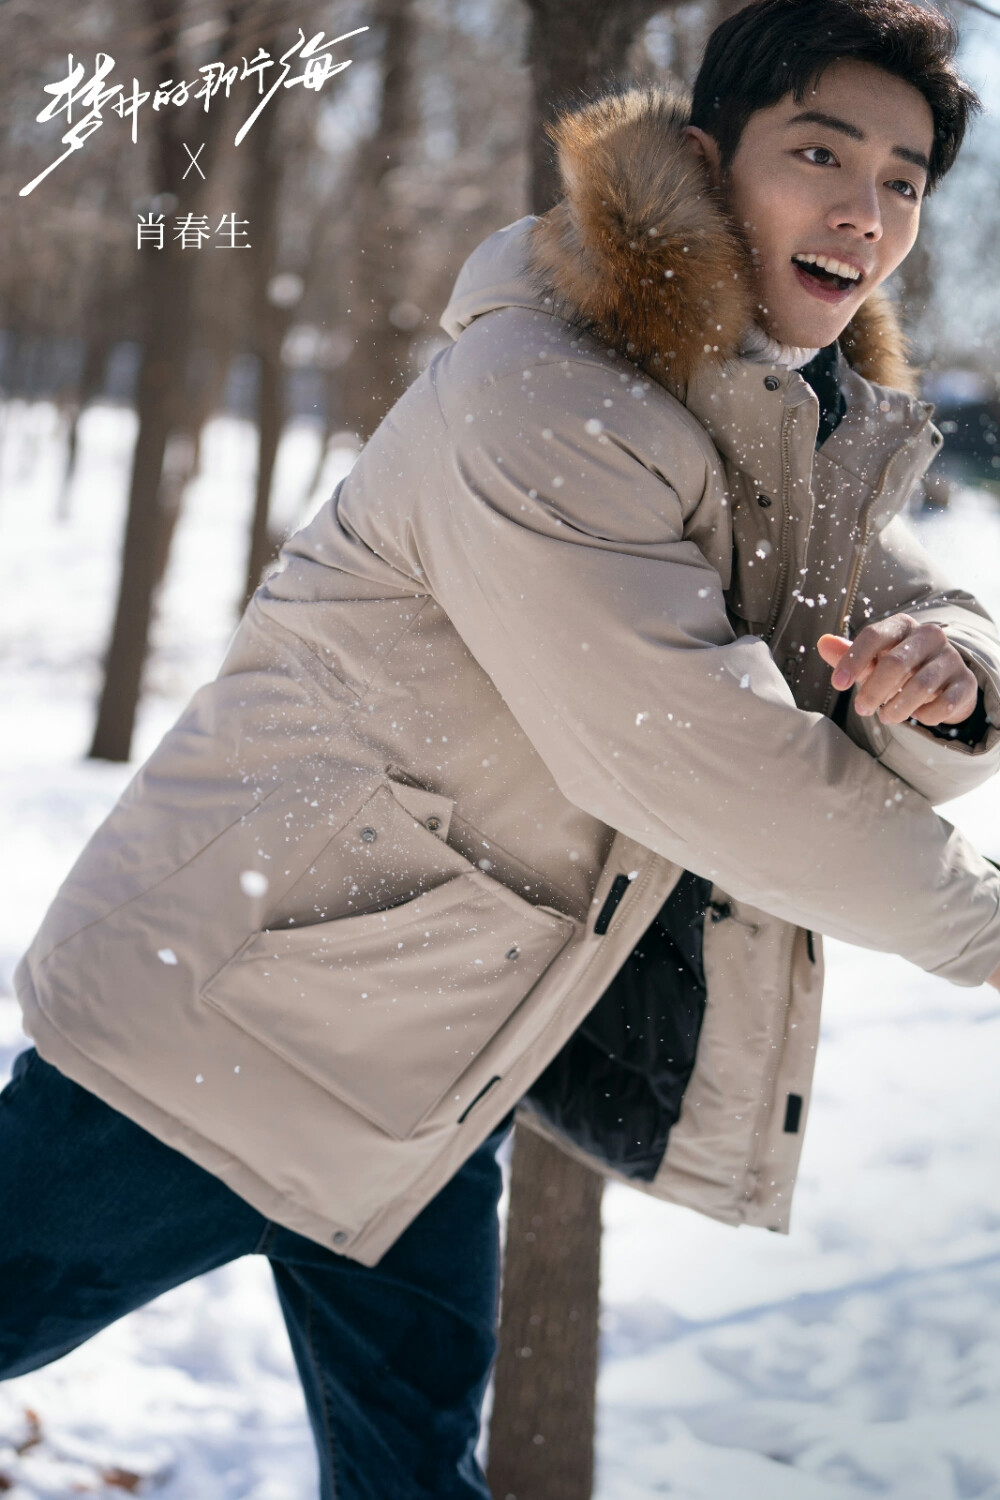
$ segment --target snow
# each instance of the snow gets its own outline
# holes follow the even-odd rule
[[[815,1091],[790,1237],[728,1228],[614,1185],[606,1192],[597,1500],[833,1500],[873,1493],[894,1500],[996,1500],[1000,1491],[1000,1187],[996,1076],[1000,1045],[1000,996],[990,989],[958,989],[892,958],[828,943],[828,988]],[[50,1500],[82,1493],[154,1492],[165,1500],[301,1500],[316,1493],[316,1466],[305,1411],[267,1263],[251,1257],[175,1290],[103,1332],[56,1364],[0,1386],[0,1475],[14,1482],[12,1500]],[[11,402],[0,414],[0,524],[8,541],[0,561],[7,734],[0,741],[0,818],[5,886],[0,912],[0,1069],[4,1078],[24,1041],[10,987],[13,968],[79,848],[112,805],[134,769],[84,761],[113,593],[132,417],[107,406],[88,411],[81,432],[82,467],[65,524],[55,520],[63,446],[52,407]],[[254,439],[244,423],[220,418],[206,432],[204,473],[187,499],[163,596],[135,749],[141,761],[200,682],[215,672],[233,628],[245,553]],[[1000,504],[988,494],[963,490],[953,511],[918,522],[925,541],[957,578],[1000,614]],[[286,436],[279,459],[277,511],[290,523],[309,513],[300,496],[316,457],[316,430],[303,424]],[[987,853],[1000,858],[1000,786],[988,786],[945,811]],[[333,454],[316,497],[326,496],[351,457]]]

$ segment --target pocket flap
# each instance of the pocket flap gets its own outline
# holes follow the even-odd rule
[[[455,805],[454,800],[413,785],[395,780],[388,777],[389,788],[396,801],[414,818],[443,841],[447,838],[452,814]]]
[[[306,926],[265,931],[253,936],[202,992],[204,998],[246,1031],[382,1129],[400,1139],[408,1137],[469,1069],[493,1036],[523,1002],[569,940],[578,924],[557,912],[532,906],[484,873],[471,870],[405,903],[388,909]],[[455,1097],[455,1119],[469,1102],[460,1088]]]

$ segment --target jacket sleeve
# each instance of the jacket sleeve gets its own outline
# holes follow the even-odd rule
[[[1000,638],[995,624],[975,598],[950,584],[901,518],[896,518],[875,538],[863,572],[861,596],[868,618],[875,621],[902,612],[939,623],[964,657],[979,685],[988,722],[984,738],[973,746],[933,734],[925,727],[911,724],[885,725],[874,716],[859,716],[853,709],[854,689],[851,693],[844,727],[853,740],[936,805],[974,789],[1000,769]]]
[[[717,516],[725,495],[706,440],[688,412],[661,393],[648,402],[614,391],[608,369],[580,360],[534,366],[529,383],[514,373],[466,391],[447,381],[438,484],[420,486],[404,542],[408,559],[504,698],[567,799],[654,851],[779,917],[860,945],[899,954],[960,984],[981,984],[1000,963],[1000,875],[925,800],[821,715],[799,710],[762,639],[735,636],[727,620],[721,573],[707,557],[719,544],[706,517]]]

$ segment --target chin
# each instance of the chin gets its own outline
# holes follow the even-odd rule
[[[758,312],[758,320],[767,333],[783,345],[798,348],[823,348],[834,342],[847,326],[863,299],[855,294],[833,304],[819,299],[802,290],[794,280],[790,285],[783,276],[763,279],[758,294],[762,305],[779,311],[768,316]]]
[[[843,331],[854,312],[847,316],[825,321],[821,324],[813,322],[795,322],[771,321],[761,323],[769,335],[785,346],[799,348],[823,348],[834,342]]]

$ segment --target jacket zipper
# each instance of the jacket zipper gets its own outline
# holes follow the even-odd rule
[[[789,412],[787,407],[783,414],[781,432],[781,462],[782,472],[781,495],[782,517],[779,545],[780,553],[779,574],[773,604],[765,627],[764,640],[769,641],[780,617],[784,602],[790,564],[788,553],[788,543],[791,524],[790,507],[788,498],[789,444]]]
[[[895,453],[886,463],[875,489],[859,512],[860,536],[855,548],[844,604],[837,620],[835,634],[844,635],[848,628],[860,588],[862,572],[869,545],[872,509],[884,494]],[[837,691],[830,686],[822,711],[824,715],[829,713]]]
[[[862,510],[862,519],[860,536],[854,550],[854,556],[844,604],[837,622],[836,634],[842,635],[849,626],[850,619],[855,605],[860,586],[862,568],[867,554],[869,540],[871,507],[877,497],[877,493],[869,498]]]
[[[834,634],[844,636],[849,626],[849,621],[855,605],[860,586],[862,567],[867,554],[869,535],[869,526],[868,513],[875,497],[869,499],[864,509],[864,520],[859,540],[856,545],[844,605],[837,622]],[[832,707],[838,691],[831,685],[827,691],[822,711],[824,715],[828,715]]]

